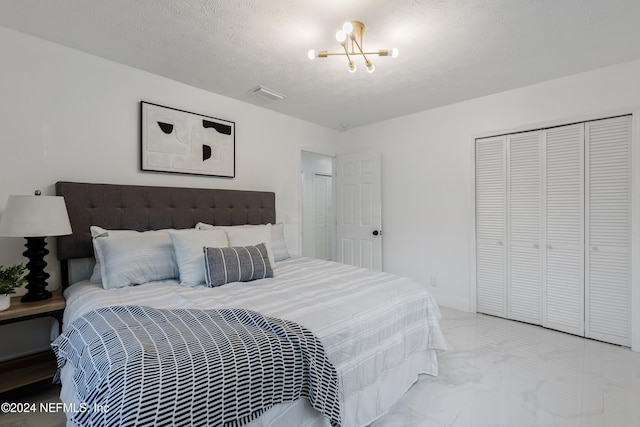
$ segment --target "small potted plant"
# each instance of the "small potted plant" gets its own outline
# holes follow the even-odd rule
[[[19,264],[8,267],[0,266],[0,311],[7,310],[10,306],[10,294],[15,293],[15,288],[19,287],[26,283],[26,279],[24,277],[25,268],[23,264]]]

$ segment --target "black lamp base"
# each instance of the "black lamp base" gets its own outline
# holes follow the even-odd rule
[[[47,265],[43,258],[50,252],[46,248],[46,244],[45,237],[27,237],[25,246],[27,249],[23,254],[29,260],[25,267],[30,271],[26,276],[27,284],[26,288],[28,292],[21,299],[22,302],[30,302],[39,301],[51,298],[52,294],[46,289],[47,283],[47,279],[51,276],[44,270]]]

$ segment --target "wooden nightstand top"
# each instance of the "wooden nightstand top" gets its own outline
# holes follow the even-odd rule
[[[27,317],[64,310],[66,303],[61,290],[52,292],[51,298],[45,300],[33,302],[22,302],[19,296],[13,297],[11,299],[11,304],[10,308],[4,311],[0,311],[0,322],[8,320],[14,320]]]

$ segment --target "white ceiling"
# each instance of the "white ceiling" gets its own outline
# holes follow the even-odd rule
[[[0,25],[30,34],[220,94],[332,128],[342,130],[584,71],[640,58],[640,0],[248,0],[1,0],[0,5]],[[395,47],[401,51],[398,58],[372,57],[377,70],[372,74],[366,73],[362,59],[357,60],[358,70],[352,74],[347,71],[347,59],[341,56],[308,60],[308,49],[340,51],[334,34],[347,19],[365,22],[364,46],[367,51]],[[259,84],[287,96],[284,100],[270,101],[251,92]]]

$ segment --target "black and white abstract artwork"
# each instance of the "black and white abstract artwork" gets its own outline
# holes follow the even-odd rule
[[[235,177],[235,122],[228,121],[141,101],[141,170],[146,171],[156,171],[226,177]]]

